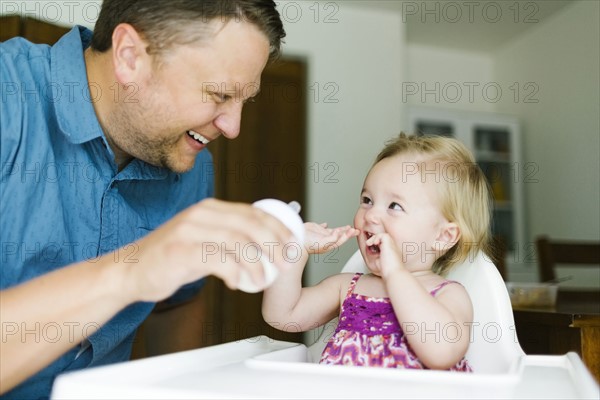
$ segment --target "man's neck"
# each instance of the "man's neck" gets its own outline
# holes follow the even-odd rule
[[[107,76],[106,71],[112,71],[112,65],[110,56],[111,52],[110,50],[105,53],[100,53],[93,51],[89,46],[84,52],[84,56],[90,92],[100,90],[100,93],[110,94],[114,89],[114,85],[119,85],[114,76]],[[122,151],[115,143],[107,126],[107,119],[113,108],[119,106],[119,95],[115,100],[109,95],[100,95],[92,104],[96,115],[108,144],[113,152],[118,170],[120,171],[133,159],[130,155]]]

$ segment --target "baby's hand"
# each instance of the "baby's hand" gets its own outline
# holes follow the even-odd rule
[[[350,238],[358,236],[360,231],[348,225],[346,226],[335,228],[328,228],[326,223],[319,224],[311,222],[304,223],[305,231],[305,246],[310,254],[322,254],[344,244]]]
[[[403,258],[401,252],[392,238],[386,233],[380,233],[372,236],[366,242],[366,246],[377,246],[379,249],[379,257],[376,262],[376,265],[380,272],[381,277],[386,278],[393,270],[404,268]]]

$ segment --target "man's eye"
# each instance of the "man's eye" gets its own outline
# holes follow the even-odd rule
[[[216,99],[218,103],[223,103],[231,99],[231,96],[227,94],[219,93],[213,93],[213,94]]]
[[[392,202],[389,207],[391,209],[401,211],[403,210],[403,207],[399,204],[395,202]]]

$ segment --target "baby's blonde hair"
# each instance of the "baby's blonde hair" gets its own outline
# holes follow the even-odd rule
[[[402,154],[412,154],[423,157],[423,165],[426,169],[422,174],[436,174],[437,182],[441,183],[440,188],[441,210],[446,220],[458,224],[461,234],[458,242],[439,257],[433,264],[433,271],[441,275],[445,274],[454,266],[463,261],[469,256],[481,251],[489,254],[491,250],[490,245],[491,239],[490,226],[492,206],[489,185],[485,176],[475,160],[471,152],[459,141],[450,137],[434,136],[411,136],[401,133],[398,137],[386,143],[384,148],[377,157],[374,165],[386,158]]]

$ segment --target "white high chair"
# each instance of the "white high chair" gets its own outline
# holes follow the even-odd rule
[[[471,342],[465,356],[475,373],[507,373],[521,356],[525,355],[518,342],[510,300],[505,284],[495,265],[481,251],[476,256],[472,256],[459,265],[455,266],[448,274],[447,279],[460,282],[466,289],[470,296],[473,306],[473,324],[471,330]],[[329,338],[333,333],[331,329],[326,329],[315,343],[308,348],[310,361],[317,362]],[[368,272],[359,250],[347,262],[341,272]],[[326,326],[337,326],[337,320]]]

